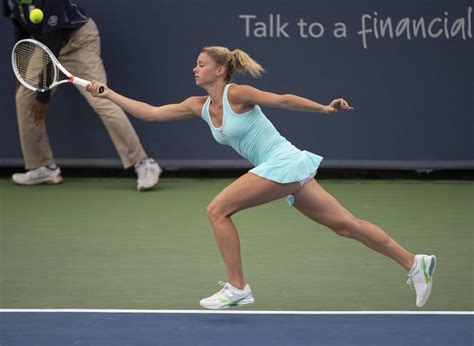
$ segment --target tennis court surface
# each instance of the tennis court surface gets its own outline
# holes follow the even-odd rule
[[[232,181],[227,179],[163,179],[156,190],[146,193],[136,193],[133,179],[66,178],[65,184],[58,186],[17,187],[4,177],[0,181],[0,345],[112,345],[147,344],[168,345],[193,344],[201,345],[224,344],[286,345],[399,344],[473,345],[473,276],[472,245],[474,185],[469,181],[322,180],[321,184],[355,215],[379,225],[411,252],[436,254],[438,263],[431,300],[421,309],[416,309],[414,294],[406,284],[406,274],[398,265],[353,241],[339,237],[301,215],[283,200],[242,212],[233,217],[241,236],[244,267],[257,303],[245,309],[223,313],[197,312],[199,299],[218,291],[217,281],[225,279],[224,269],[206,216],[206,207],[214,195]]]

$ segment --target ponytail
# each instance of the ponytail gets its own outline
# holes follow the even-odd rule
[[[264,71],[264,68],[246,53],[239,49],[237,49],[231,52],[233,59],[234,71],[240,73],[244,74],[248,74],[255,78],[260,77]]]

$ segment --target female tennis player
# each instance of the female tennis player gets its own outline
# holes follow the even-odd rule
[[[260,105],[290,110],[330,114],[353,109],[345,99],[336,98],[326,106],[295,95],[280,95],[260,90],[247,85],[229,84],[236,71],[259,78],[264,69],[246,53],[238,49],[231,52],[226,47],[204,47],[198,57],[193,71],[196,84],[206,90],[208,96],[191,96],[179,104],[170,104],[156,107],[124,97],[108,88],[101,95],[97,91],[102,84],[94,80],[87,90],[95,96],[108,98],[133,116],[145,121],[160,122],[179,120],[197,116],[207,122],[216,141],[221,144],[229,145],[246,159],[253,163],[255,167],[222,190],[207,207],[207,214],[226,268],[228,282],[220,284],[224,287],[213,295],[200,301],[202,307],[210,309],[220,309],[251,304],[254,300],[250,286],[245,280],[242,267],[239,236],[231,216],[241,210],[286,197],[289,204],[311,219],[331,229],[338,235],[357,240],[374,250],[393,259],[408,271],[409,281],[416,289],[416,306],[422,307],[429,298],[436,261],[435,256],[415,255],[407,251],[378,227],[366,221],[357,218],[341,206],[339,202],[321,187],[314,178],[322,158],[315,154],[297,149],[278,132],[261,110]]]

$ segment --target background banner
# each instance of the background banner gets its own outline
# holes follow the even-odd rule
[[[179,102],[192,95],[203,95],[204,91],[194,84],[192,69],[201,48],[210,44],[243,49],[265,67],[266,73],[261,79],[237,78],[236,83],[247,83],[270,92],[297,94],[326,104],[336,97],[344,97],[355,107],[354,111],[330,115],[296,112],[264,108],[266,114],[283,135],[299,148],[311,151],[325,157],[323,167],[432,169],[447,168],[474,168],[473,140],[474,62],[473,16],[474,1],[465,0],[447,1],[420,0],[380,1],[373,0],[265,1],[236,0],[176,1],[172,0],[107,2],[88,0],[76,0],[96,22],[101,32],[103,57],[111,88],[129,97],[156,105]],[[71,85],[60,86],[51,103],[47,124],[52,147],[58,162],[64,165],[120,166],[120,162],[109,137],[97,116]],[[167,124],[148,124],[132,119],[133,123],[149,155],[159,160],[164,167],[238,167],[248,165],[230,149],[214,142],[206,123],[199,119]],[[8,18],[0,20],[0,93],[2,120],[0,128],[0,166],[22,165],[14,101],[15,78],[11,69],[10,54],[13,43],[13,28]]]

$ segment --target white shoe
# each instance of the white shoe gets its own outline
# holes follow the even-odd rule
[[[63,179],[61,175],[60,167],[51,168],[47,166],[42,166],[42,167],[22,173],[16,173],[12,175],[12,180],[15,184],[22,185],[27,185],[50,184],[58,184],[62,183]]]
[[[224,287],[220,291],[209,297],[201,300],[200,303],[201,306],[207,309],[223,309],[231,307],[251,304],[255,301],[252,295],[252,292],[250,287],[247,283],[243,290],[238,289],[228,283],[220,282],[218,283]]]
[[[426,255],[415,255],[415,262],[413,267],[408,275],[409,279],[408,278],[407,284],[408,284],[415,288],[416,294],[416,306],[421,307],[425,304],[430,296],[432,287],[433,279],[433,275],[435,270],[436,264],[436,258],[434,255],[430,256]]]
[[[141,192],[141,191],[145,191],[150,189],[158,183],[160,175],[162,171],[156,161],[150,158],[147,158],[135,164],[135,171],[138,177],[137,182],[137,190]]]

